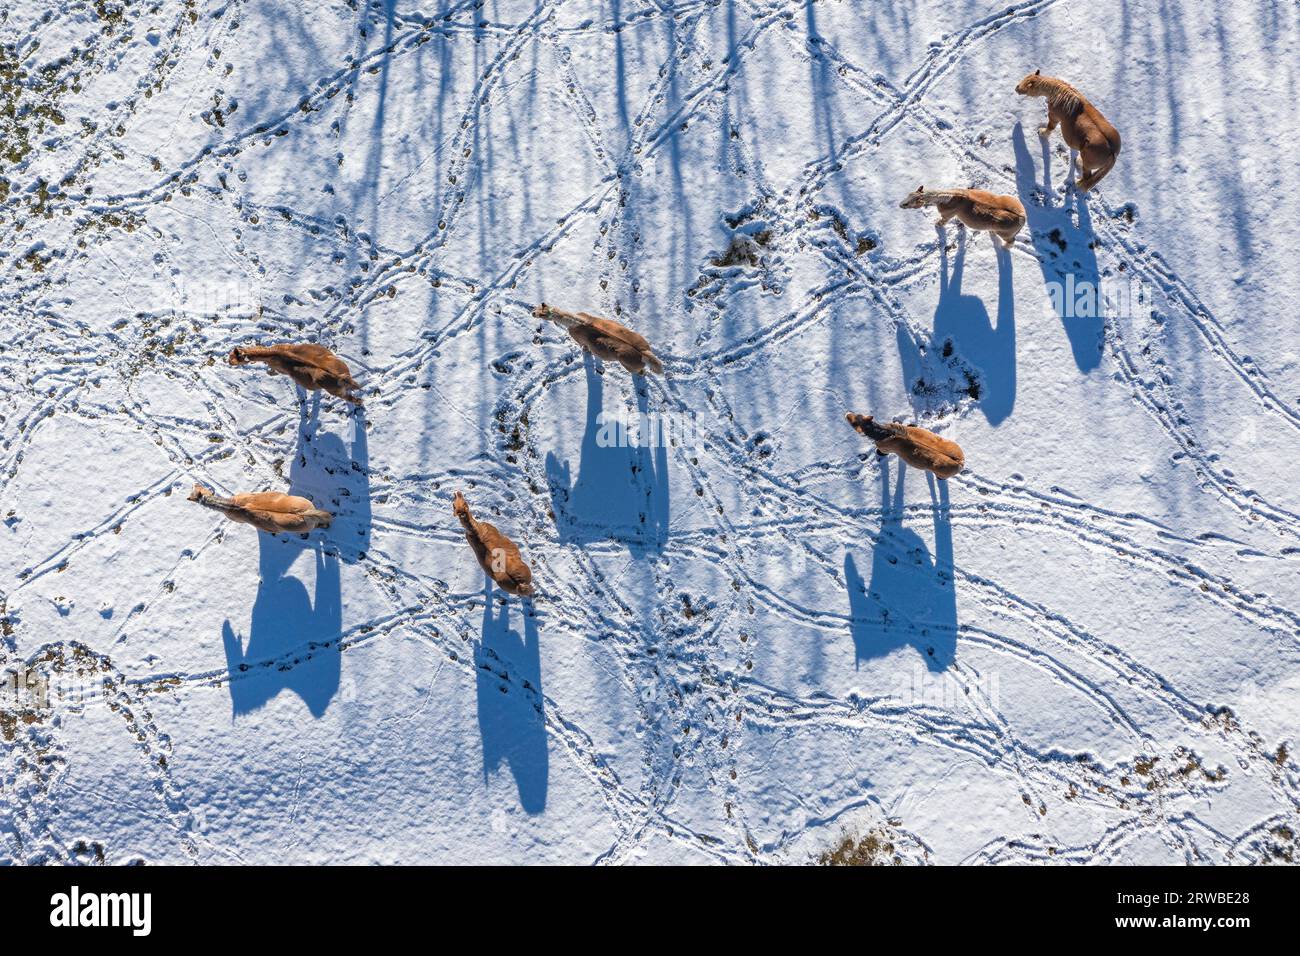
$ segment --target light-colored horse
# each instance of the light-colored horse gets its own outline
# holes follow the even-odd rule
[[[1014,197],[975,189],[927,190],[922,186],[900,203],[900,208],[923,208],[929,206],[937,206],[940,216],[936,225],[941,228],[954,216],[971,230],[991,232],[1000,237],[1005,248],[1011,247],[1017,234],[1027,221],[1024,206]]]
[[[534,317],[548,320],[567,329],[571,338],[586,350],[604,361],[619,361],[631,374],[643,374],[648,371],[663,374],[663,364],[654,354],[648,341],[641,335],[614,321],[582,312],[571,312],[542,303],[533,310]]]
[[[1121,142],[1119,132],[1077,89],[1060,79],[1041,75],[1041,71],[1035,71],[1017,84],[1016,92],[1022,95],[1046,98],[1048,108],[1048,120],[1046,125],[1039,128],[1039,135],[1045,138],[1059,125],[1066,144],[1077,153],[1079,166],[1083,174],[1075,184],[1082,192],[1094,188],[1112,168],[1120,152]]]
[[[269,374],[286,374],[305,390],[312,391],[321,389],[352,404],[361,405],[363,400],[353,393],[359,386],[352,377],[348,365],[326,347],[316,344],[297,344],[283,343],[270,346],[245,346],[233,348],[229,356],[229,364],[236,366],[257,362],[266,364]]]
[[[222,513],[231,520],[252,525],[259,530],[270,534],[283,533],[307,533],[318,527],[328,527],[334,517],[331,513],[318,509],[308,498],[276,492],[243,493],[228,497],[216,496],[210,488],[196,484],[187,499]]]

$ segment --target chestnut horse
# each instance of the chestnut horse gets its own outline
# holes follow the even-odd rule
[[[964,453],[956,443],[921,428],[891,422],[878,423],[871,417],[848,412],[845,418],[857,432],[874,441],[879,455],[896,454],[910,466],[932,472],[941,479],[946,479],[960,472],[964,466]]]
[[[631,374],[644,374],[647,370],[662,374],[663,366],[644,337],[614,321],[582,312],[574,313],[542,303],[533,310],[534,317],[551,321],[567,329],[571,338],[587,351],[604,361],[619,361]]]
[[[1076,183],[1077,188],[1085,192],[1095,187],[1113,166],[1120,152],[1121,142],[1119,133],[1079,91],[1061,79],[1041,75],[1041,71],[1035,71],[1017,84],[1016,92],[1022,95],[1046,98],[1048,110],[1048,123],[1039,129],[1039,135],[1045,138],[1059,125],[1066,144],[1077,152],[1079,167],[1084,173]]]
[[[363,400],[352,393],[358,388],[347,364],[326,347],[316,344],[294,344],[285,343],[265,347],[255,346],[235,347],[228,358],[229,365],[236,366],[257,362],[264,363],[269,374],[281,373],[287,375],[307,391],[323,390],[352,404],[361,405]]]
[[[477,559],[485,573],[507,593],[523,596],[531,596],[534,592],[531,568],[523,561],[518,547],[492,524],[474,518],[463,495],[457,490],[453,500],[453,510],[465,531],[466,537]]]

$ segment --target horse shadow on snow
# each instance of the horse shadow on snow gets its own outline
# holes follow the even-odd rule
[[[1038,182],[1034,163],[1022,124],[1017,123],[1012,132],[1018,194],[1026,211],[1027,224],[1053,310],[1063,325],[1078,369],[1086,375],[1101,364],[1105,320],[1101,313],[1101,296],[1099,292],[1100,274],[1095,249],[1097,243],[1085,195],[1069,184],[1060,206],[1051,182],[1051,143],[1040,137],[1043,182]]]
[[[570,461],[561,461],[553,451],[546,454],[546,470],[557,530],[561,542],[584,544],[612,540],[625,545],[634,553],[661,552],[667,540],[669,517],[666,435],[655,432],[644,383],[636,376],[637,421],[650,424],[638,438],[630,434],[626,441],[619,441],[619,432],[614,426],[615,415],[603,413],[603,375],[597,371],[592,357],[584,352],[587,389],[586,423],[581,446],[578,477],[572,480]]]
[[[933,555],[918,531],[904,526],[904,481],[908,469],[899,461],[896,490],[890,498],[888,468],[881,467],[881,529],[872,556],[870,583],[865,582],[851,553],[845,553],[844,570],[849,598],[851,632],[855,649],[855,667],[865,660],[887,656],[903,647],[914,646],[932,672],[943,671],[955,661],[957,622],[951,526],[946,483],[928,475],[933,513]]]
[[[363,559],[370,535],[370,490],[364,412],[357,408],[352,415],[354,434],[351,455],[339,435],[320,431],[319,413],[320,395],[315,394],[309,416],[304,403],[300,422],[297,452],[291,469],[288,493],[310,497],[316,505],[335,513],[330,529],[307,535],[274,535],[258,532],[259,584],[249,620],[247,640],[240,638],[228,619],[221,627],[234,716],[257,711],[286,689],[298,695],[314,717],[321,718],[339,689],[341,673],[340,641],[342,630],[341,564]],[[309,553],[313,572],[312,592],[295,571]]]
[[[1016,397],[1016,334],[1011,254],[994,239],[999,279],[996,325],[981,298],[962,292],[967,256],[967,229],[959,228],[955,255],[950,267],[947,244],[940,240],[940,292],[929,343],[917,343],[900,323],[896,333],[903,375],[917,413],[942,412],[968,397],[976,402],[992,426],[1000,425],[1012,412]]]
[[[540,651],[535,609],[530,598],[517,601],[500,600],[495,613],[492,583],[486,582],[485,603],[480,640],[474,646],[478,717],[482,744],[484,780],[488,779],[504,763],[509,767],[516,783],[521,807],[529,814],[542,813],[546,804],[549,765],[541,677]],[[522,635],[510,626],[510,606],[522,607]]]

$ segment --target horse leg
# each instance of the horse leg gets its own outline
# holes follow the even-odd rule
[[[1091,190],[1110,170],[1114,166],[1115,158],[1112,154],[1081,178],[1076,184],[1077,188],[1085,192]]]
[[[1096,146],[1089,144],[1079,151],[1079,164],[1082,175],[1075,185],[1082,191],[1088,191],[1100,181],[1109,171],[1115,161],[1114,155],[1110,152],[1108,147]]]
[[[1039,127],[1038,132],[1041,137],[1046,138],[1055,130],[1058,124],[1058,120],[1054,118],[1049,107],[1048,113],[1048,117],[1046,125]]]
[[[1078,189],[1087,191],[1083,184],[1087,182],[1092,173],[1088,166],[1083,159],[1082,154],[1079,155],[1077,170],[1079,174],[1073,185]]]

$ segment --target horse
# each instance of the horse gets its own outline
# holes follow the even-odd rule
[[[633,374],[644,374],[647,369],[658,374],[663,374],[662,362],[654,355],[649,343],[644,337],[616,322],[581,312],[570,312],[541,303],[533,311],[533,317],[551,321],[567,329],[571,338],[587,351],[605,361],[617,361]]]
[[[238,366],[260,361],[268,366],[268,374],[284,373],[306,390],[312,391],[321,389],[354,405],[363,405],[362,399],[353,393],[359,386],[352,377],[348,365],[327,348],[316,344],[295,344],[283,343],[265,347],[251,346],[235,347],[228,357],[229,365]]]
[[[187,499],[222,513],[232,521],[251,525],[259,530],[270,534],[285,533],[307,533],[318,527],[327,528],[334,518],[331,513],[319,509],[307,498],[273,491],[237,494],[231,497],[216,496],[211,489],[196,483]]]
[[[927,206],[937,206],[940,216],[935,227],[944,227],[953,216],[971,230],[992,232],[1003,240],[1003,248],[1011,248],[1017,234],[1027,221],[1023,205],[1015,197],[974,189],[928,190],[921,186],[900,204],[900,208],[923,208]]]
[[[1066,145],[1077,151],[1079,167],[1084,173],[1075,184],[1083,192],[1093,189],[1112,168],[1120,152],[1121,142],[1119,132],[1078,90],[1061,79],[1042,75],[1039,69],[1016,85],[1016,92],[1022,95],[1046,98],[1048,108],[1048,122],[1037,131],[1046,139],[1059,124]]]
[[[456,491],[453,501],[453,510],[465,530],[466,537],[482,569],[501,588],[508,593],[520,596],[531,596],[534,592],[531,568],[523,561],[518,547],[492,524],[474,519],[468,505],[461,492]]]
[[[919,427],[890,422],[878,423],[871,417],[848,412],[845,418],[855,430],[876,443],[877,453],[882,457],[894,452],[910,466],[931,472],[941,479],[947,479],[960,472],[965,465],[964,454],[956,443]]]

